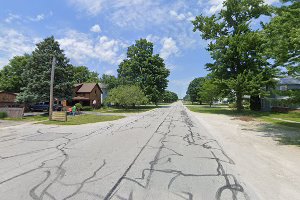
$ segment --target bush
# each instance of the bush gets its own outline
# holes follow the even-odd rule
[[[90,106],[83,106],[82,109],[84,111],[91,111],[93,108]]]
[[[148,100],[143,92],[140,87],[139,87],[135,85],[123,85],[121,86],[120,86],[111,90],[108,96],[105,101],[107,101],[104,103],[108,103],[125,107],[126,108],[144,104],[148,102]]]
[[[7,113],[5,112],[0,112],[0,119],[6,118],[7,117]]]
[[[79,111],[82,110],[83,107],[80,103],[76,103],[75,105],[78,111],[79,109]]]
[[[228,104],[228,107],[234,109],[232,108],[237,108],[236,103],[230,103],[232,104]]]

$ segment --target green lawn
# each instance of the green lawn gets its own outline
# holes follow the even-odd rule
[[[121,116],[100,116],[88,114],[84,115],[79,115],[74,117],[72,116],[68,116],[68,120],[67,122],[55,121],[43,121],[38,123],[44,124],[48,124],[63,125],[79,125],[84,124],[101,122],[117,120],[125,117]]]
[[[210,108],[209,106],[205,106],[201,105],[203,106],[187,106],[191,111],[203,113],[219,114],[230,115],[228,116],[239,117],[244,116],[249,117],[260,120],[273,123],[274,124],[286,126],[296,128],[300,128],[300,123],[287,122],[281,121],[284,120],[288,120],[296,122],[300,122],[300,111],[291,111],[288,113],[282,113],[264,112],[252,111],[248,110],[240,111],[240,112],[229,108],[227,107],[217,107],[217,106]],[[274,118],[278,118],[279,119],[274,119]]]
[[[122,108],[108,107],[92,110],[93,112],[108,113],[138,113],[148,111],[156,108],[163,107],[159,105],[160,106],[150,105],[144,105],[146,106],[141,106],[134,108],[127,108],[129,109]]]

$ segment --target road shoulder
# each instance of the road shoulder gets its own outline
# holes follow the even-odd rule
[[[300,173],[298,169],[300,161],[300,148],[295,146],[279,145],[277,141],[274,140],[274,135],[267,131],[259,129],[260,122],[252,121],[248,122],[236,120],[232,117],[221,115],[191,112],[198,120],[203,127],[213,136],[219,141],[229,155],[236,163],[237,169],[244,181],[256,194],[261,199],[299,199],[300,195]]]

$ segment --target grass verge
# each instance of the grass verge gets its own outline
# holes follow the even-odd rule
[[[101,122],[117,120],[125,117],[121,116],[100,116],[87,114],[85,115],[79,115],[74,117],[72,116],[68,116],[68,120],[67,122],[55,121],[45,121],[39,122],[40,124],[57,125],[79,125],[84,124]]]

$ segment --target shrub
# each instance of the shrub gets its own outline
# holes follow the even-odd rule
[[[116,105],[123,106],[126,108],[132,106],[139,105],[147,103],[148,100],[143,92],[140,87],[139,87],[135,85],[123,85],[121,86],[120,86],[111,90],[109,94],[107,100],[106,98],[106,103],[108,103]]]
[[[228,107],[234,109],[232,108],[237,108],[236,103],[230,103],[232,104],[228,104]]]
[[[82,110],[83,106],[79,103],[76,103],[75,105],[77,109],[78,110]]]
[[[90,106],[83,106],[82,109],[84,111],[91,111],[93,108]]]
[[[0,119],[6,118],[7,117],[7,113],[5,112],[0,112]]]

